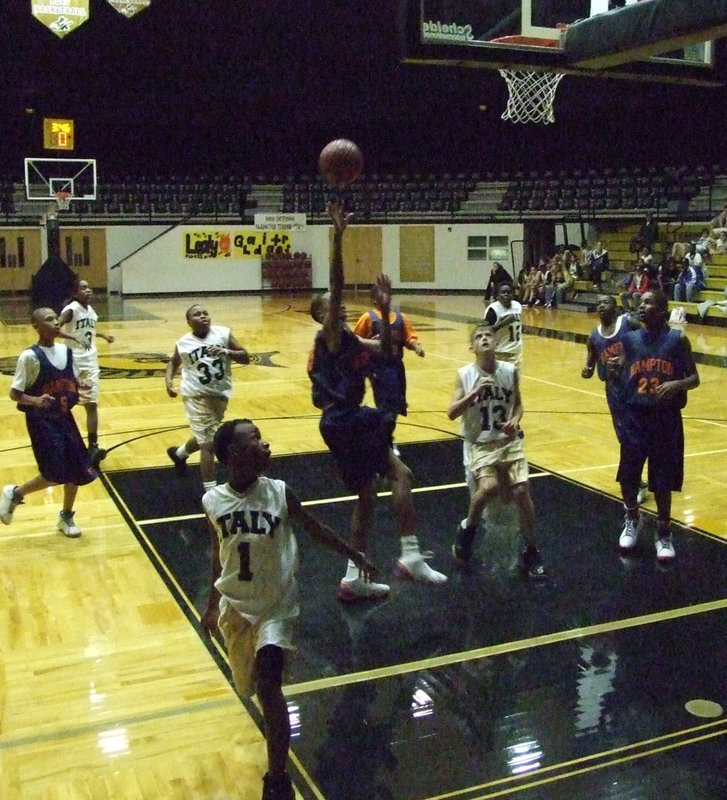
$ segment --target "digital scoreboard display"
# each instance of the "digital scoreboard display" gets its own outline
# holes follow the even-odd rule
[[[65,119],[56,119],[46,118],[43,122],[43,147],[47,150],[57,150],[70,151],[74,150],[74,124],[73,120]]]

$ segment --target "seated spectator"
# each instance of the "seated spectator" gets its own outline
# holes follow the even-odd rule
[[[715,218],[711,220],[710,225],[711,229],[719,228],[723,228],[727,227],[727,202],[721,212],[719,212]]]
[[[716,239],[710,252],[713,254],[723,254],[727,253],[727,230],[722,230],[718,235]]]
[[[579,279],[582,275],[582,271],[581,266],[573,251],[569,250],[566,250],[563,256],[563,266],[564,272],[568,272],[573,278],[575,280]]]
[[[590,259],[591,249],[589,243],[584,240],[581,244],[581,248],[579,262],[581,266],[582,276],[585,280],[592,280],[592,274],[590,264]]]
[[[699,239],[695,242],[696,251],[701,257],[704,262],[708,262],[710,253],[712,248],[716,243],[716,240],[712,237],[708,228],[704,228],[701,233]]]
[[[663,264],[659,266],[657,270],[656,281],[659,289],[664,292],[665,296],[669,298],[673,297],[675,285],[679,276],[680,271],[676,261],[671,255],[665,259]]]
[[[522,304],[530,306],[539,304],[538,294],[543,281],[543,275],[537,267],[533,265],[525,282],[525,287],[523,295]]]
[[[601,291],[603,279],[603,273],[609,269],[609,260],[608,251],[602,247],[602,243],[598,241],[589,256],[594,290]]]
[[[696,288],[701,289],[705,288],[706,267],[701,254],[697,250],[696,242],[692,242],[685,257],[697,273],[699,286]]]
[[[573,287],[575,280],[573,275],[570,271],[563,269],[560,274],[556,273],[555,282],[555,301],[556,305],[560,305],[567,301],[569,295]]]
[[[498,286],[503,283],[507,283],[513,287],[513,276],[498,262],[494,262],[485,291],[484,301],[486,304],[495,300],[497,296]]]
[[[643,261],[639,260],[632,275],[628,288],[620,294],[623,311],[627,313],[638,309],[643,294],[650,289],[650,279],[645,265]]]
[[[681,270],[674,286],[674,301],[682,301],[693,302],[695,298],[695,294],[699,291],[698,287],[698,274],[696,269],[690,263],[689,259],[685,258],[682,262]]]
[[[682,235],[678,235],[672,246],[671,252],[671,256],[676,260],[677,264],[681,264],[687,253],[689,248],[688,244],[684,241],[684,237]]]
[[[524,262],[522,267],[519,272],[517,278],[517,283],[514,289],[515,296],[522,304],[522,299],[524,294],[526,282],[530,271],[530,266],[528,262]]]

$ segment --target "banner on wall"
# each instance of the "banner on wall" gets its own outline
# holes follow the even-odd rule
[[[214,231],[205,231],[192,231],[184,234],[184,257],[188,259],[209,259],[232,258],[236,259],[261,258],[270,253],[276,254],[289,253],[291,249],[290,235],[283,231]]]
[[[254,222],[256,230],[280,231],[299,231],[306,229],[307,219],[306,214],[302,213],[256,213],[254,216]]]
[[[150,4],[152,0],[108,0],[109,4],[118,12],[129,18],[133,17],[137,13],[147,8]]]
[[[75,30],[89,18],[89,0],[46,0],[39,2],[32,0],[31,5],[32,14],[55,34],[61,38]]]

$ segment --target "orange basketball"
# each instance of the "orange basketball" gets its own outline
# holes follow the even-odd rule
[[[363,169],[363,159],[361,151],[354,142],[346,139],[338,139],[328,143],[321,152],[319,158],[319,169],[326,182],[332,186],[341,189],[346,187],[358,178]]]

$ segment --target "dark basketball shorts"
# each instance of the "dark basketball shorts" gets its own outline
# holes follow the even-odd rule
[[[385,474],[388,470],[389,451],[391,446],[391,427],[385,416],[379,410],[365,406],[351,408],[330,408],[323,411],[319,427],[321,434],[335,461],[344,483],[350,491],[357,492],[378,474]]]
[[[72,415],[69,413],[52,417],[26,415],[26,421],[33,451],[41,476],[47,480],[59,484],[71,483],[77,485],[84,485],[94,480],[99,475],[91,464],[88,456],[88,452]]]
[[[619,464],[617,479],[620,483],[639,485],[644,464],[648,461],[648,486],[651,491],[681,491],[683,483],[684,465],[684,437],[681,411],[677,408],[645,407],[627,406],[624,412]]]

